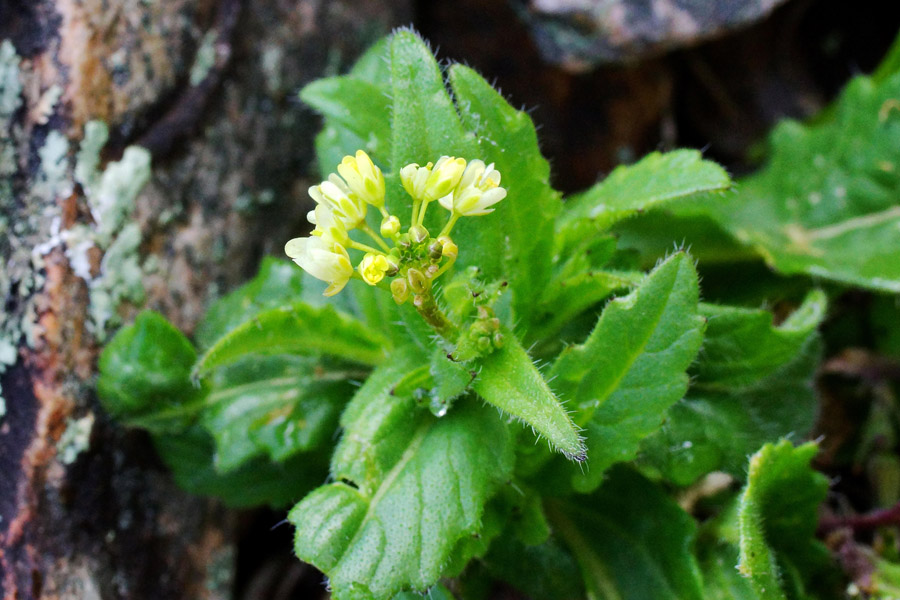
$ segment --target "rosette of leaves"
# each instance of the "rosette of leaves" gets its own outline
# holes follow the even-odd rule
[[[721,492],[722,524],[731,504],[775,493],[764,481],[769,462],[789,461],[789,472],[815,492],[779,516],[808,521],[821,487],[810,475],[808,449],[794,459],[790,445],[752,470],[742,497],[738,488],[747,475],[742,458],[788,434],[803,435],[813,420],[814,402],[809,384],[818,353],[817,327],[824,313],[825,296],[812,290],[793,315],[777,325],[765,310],[702,304],[694,260],[683,250],[672,251],[644,273],[630,252],[621,252],[609,230],[630,217],[692,196],[727,191],[732,183],[724,170],[690,149],[648,156],[634,165],[619,168],[591,189],[565,202],[549,183],[549,166],[540,153],[533,123],[470,68],[454,63],[442,71],[425,42],[405,29],[375,46],[348,74],[311,83],[300,96],[324,115],[324,128],[315,143],[326,174],[344,156],[363,148],[384,171],[389,192],[400,190],[399,167],[445,155],[479,158],[500,170],[508,195],[491,214],[459,224],[453,235],[460,255],[437,295],[442,308],[461,329],[476,321],[484,306],[501,322],[502,347],[460,362],[409,304],[397,306],[389,293],[355,280],[327,303],[320,284],[286,261],[267,259],[255,279],[213,305],[191,341],[156,313],[144,313],[107,346],[101,360],[100,395],[107,410],[126,423],[150,430],[161,455],[184,487],[238,505],[290,505],[298,557],[324,571],[334,598],[408,598],[430,589],[433,597],[483,598],[495,580],[504,581],[534,598],[723,598],[732,586],[745,598],[772,598],[733,569],[747,534],[767,549],[766,517],[780,510],[772,501],[757,502],[738,533],[724,525],[704,528],[698,539],[696,522],[668,493],[716,471],[731,472],[735,485]],[[770,549],[777,565],[807,565],[808,544],[777,544]],[[716,414],[715,426],[704,427],[703,412]],[[799,590],[804,574],[789,580]]]

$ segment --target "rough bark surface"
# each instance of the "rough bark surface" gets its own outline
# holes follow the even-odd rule
[[[61,598],[230,598],[234,516],[215,502],[185,495],[174,487],[142,434],[123,431],[101,414],[91,389],[101,341],[142,306],[153,307],[190,332],[210,299],[249,276],[262,254],[275,250],[301,223],[317,119],[295,101],[296,91],[309,80],[342,68],[372,41],[410,19],[408,3],[383,1],[260,0],[241,6],[241,0],[0,0],[0,253],[5,267],[0,276],[4,307],[0,317],[0,577],[4,599]],[[99,167],[120,159],[126,146],[140,144],[152,153],[152,175],[121,222],[128,224],[102,237],[103,216],[75,175],[76,157],[86,123],[94,119],[108,123],[110,136]],[[97,303],[114,300],[107,312]]]

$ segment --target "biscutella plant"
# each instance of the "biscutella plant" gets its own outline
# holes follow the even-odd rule
[[[110,414],[152,433],[154,444],[182,487],[238,505],[290,506],[297,556],[321,570],[337,600],[430,597],[487,598],[494,581],[503,581],[534,599],[614,598],[663,600],[825,598],[841,588],[824,545],[816,539],[817,513],[828,482],[809,467],[817,446],[800,443],[814,423],[816,398],[810,382],[822,354],[818,327],[826,312],[826,295],[805,278],[747,277],[740,288],[721,282],[717,297],[736,304],[701,302],[697,267],[764,258],[776,267],[799,252],[826,265],[831,259],[802,221],[784,224],[796,244],[778,241],[778,253],[758,249],[773,239],[755,229],[747,246],[730,205],[755,190],[770,205],[780,196],[765,176],[735,195],[726,171],[691,149],[652,154],[565,201],[551,186],[532,122],[471,69],[455,63],[442,70],[423,40],[404,29],[373,47],[348,74],[311,83],[300,96],[325,116],[316,144],[323,180],[310,188],[312,235],[286,240],[285,252],[295,263],[268,257],[254,280],[214,303],[190,340],[158,314],[146,311],[108,343],[102,356],[99,395]],[[780,145],[820,144],[818,131],[841,130],[853,109],[842,99],[830,117]],[[889,114],[868,141],[896,153],[898,131]],[[900,89],[900,75],[865,84],[865,94],[888,97]],[[816,170],[812,152],[797,152],[789,171]],[[865,264],[884,288],[896,265]],[[873,190],[856,176],[847,196]],[[836,281],[854,281],[843,259]],[[757,307],[779,300],[779,318]],[[689,256],[680,227],[696,236]],[[703,285],[724,281],[710,268]],[[875,222],[856,215],[850,219],[861,227]]]

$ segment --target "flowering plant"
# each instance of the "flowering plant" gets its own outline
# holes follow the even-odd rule
[[[689,224],[705,235],[711,219],[728,230],[731,180],[722,168],[689,150],[652,154],[564,202],[552,187],[531,119],[511,106],[473,70],[454,63],[444,75],[425,43],[411,31],[400,31],[371,49],[347,75],[312,83],[300,95],[326,118],[316,146],[325,179],[310,188],[312,234],[287,241],[284,251],[299,267],[270,257],[254,280],[214,304],[191,341],[151,311],[118,334],[103,353],[99,393],[110,413],[152,432],[157,448],[183,486],[237,505],[296,503],[287,516],[296,529],[296,555],[325,572],[334,598],[409,598],[409,591],[470,598],[499,579],[535,598],[808,598],[829,581],[827,555],[815,537],[817,509],[828,482],[809,467],[816,445],[794,445],[779,438],[811,429],[816,399],[809,384],[822,348],[817,331],[827,307],[824,293],[813,288],[787,302],[794,310],[777,326],[767,310],[700,302],[696,263],[681,246],[657,252],[647,246],[654,237],[671,240],[673,223]],[[729,247],[699,245],[729,255],[754,252],[732,240]],[[842,262],[816,266],[841,281]],[[778,268],[783,264],[781,250],[759,252]],[[644,215],[660,210],[671,211],[660,223]]]

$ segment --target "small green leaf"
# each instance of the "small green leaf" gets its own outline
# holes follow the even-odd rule
[[[749,579],[742,576],[735,567],[739,559],[739,552],[736,546],[723,542],[705,544],[698,552],[698,558],[704,581],[704,600],[762,600],[761,596],[755,591]]]
[[[471,401],[458,403],[444,418],[436,418],[426,411],[416,410],[414,401],[391,393],[392,388],[415,362],[415,356],[395,356],[375,371],[350,403],[341,421],[346,430],[332,462],[332,474],[338,482],[323,486],[308,496],[289,513],[289,520],[296,526],[296,555],[324,571],[336,596],[342,598],[351,590],[363,590],[372,597],[385,598],[404,590],[425,590],[439,579],[460,539],[479,533],[484,506],[497,488],[512,474],[512,446],[509,430],[494,411]]]
[[[313,359],[290,355],[268,356],[252,355],[216,372],[210,383],[211,390],[205,401],[200,421],[216,441],[215,467],[221,472],[230,471],[257,455],[266,454],[273,462],[282,462],[294,454],[313,449],[332,439],[338,423],[339,415],[347,399],[353,395],[350,379],[363,379],[367,374],[365,370],[325,366]]]
[[[568,459],[580,462],[586,459],[584,444],[567,412],[535,366],[522,346],[511,332],[504,332],[505,344],[481,360],[481,369],[473,385],[474,390],[487,402],[497,407],[531,427],[538,434],[544,436],[553,447],[564,454]]]
[[[568,245],[569,240],[578,239],[591,232],[607,230],[615,223],[644,211],[660,207],[677,200],[704,193],[725,191],[731,187],[732,181],[726,172],[714,162],[703,160],[700,152],[693,150],[677,150],[665,154],[651,153],[633,165],[617,167],[608,177],[585,192],[567,202],[565,211],[561,216],[557,231],[564,246]]]
[[[657,267],[635,291],[608,304],[590,336],[583,345],[571,347],[562,353],[551,370],[554,383],[561,396],[573,399],[577,424],[584,427],[588,448],[589,470],[573,473],[573,482],[579,491],[589,491],[599,485],[605,470],[612,464],[633,459],[643,438],[660,428],[668,408],[682,397],[687,388],[688,378],[686,371],[696,355],[703,337],[704,319],[697,314],[698,292],[697,274],[688,256],[679,252]]]
[[[276,308],[299,300],[303,289],[303,271],[297,268],[293,263],[271,257],[265,257],[260,266],[259,271],[253,279],[211,305],[196,329],[194,337],[200,349],[207,349],[232,329],[266,309]]]
[[[608,478],[594,495],[577,503],[548,503],[548,515],[555,530],[579,563],[589,598],[605,598],[625,600],[699,600],[703,598],[699,569],[691,551],[695,534],[695,522],[657,486],[627,468],[617,467],[609,472]]]
[[[810,462],[819,449],[813,442],[795,448],[789,441],[782,441],[777,444],[768,444],[751,457],[747,483],[742,493],[738,515],[740,536],[740,554],[739,571],[749,579],[754,589],[763,600],[779,600],[787,597],[782,588],[782,570],[785,564],[809,563],[817,560],[825,548],[815,538],[819,506],[824,501],[828,486],[827,478],[811,469]],[[805,569],[804,574],[810,576],[815,572]]]
[[[198,376],[203,376],[213,369],[233,362],[248,354],[256,353],[267,354],[295,353],[305,355],[325,354],[366,365],[377,365],[384,360],[389,344],[387,339],[349,316],[339,312],[329,305],[316,309],[300,301],[290,305],[263,311],[233,329],[208,349],[195,366],[194,373]]]
[[[492,214],[458,224],[461,233],[467,227],[478,230],[480,238],[471,242],[460,243],[461,257],[480,267],[488,280],[506,276],[509,280],[513,295],[514,319],[527,329],[536,303],[550,278],[555,220],[562,206],[559,193],[549,185],[549,165],[540,152],[533,123],[526,113],[515,109],[474,70],[458,64],[450,67],[449,78],[464,125],[475,134],[478,144],[478,158],[495,165],[502,178],[501,183],[509,192]],[[502,259],[502,272],[491,272],[497,257]]]
[[[196,352],[188,339],[161,315],[150,310],[139,314],[133,325],[122,328],[106,346],[99,359],[98,395],[105,409],[115,417],[153,431],[180,431],[191,421],[197,410],[197,402],[205,393],[203,389],[193,384],[190,377],[191,367],[196,360]]]
[[[744,479],[746,457],[763,444],[789,435],[804,434],[813,426],[817,403],[811,381],[821,357],[821,343],[815,330],[824,317],[825,299],[821,292],[815,291],[809,294],[803,305],[778,327],[772,326],[772,313],[762,310],[703,305],[702,310],[708,319],[705,341],[697,363],[691,370],[692,384],[685,398],[671,408],[664,428],[644,441],[642,448],[642,462],[658,470],[661,475],[679,485],[688,485],[709,471],[723,470],[740,479]]]

